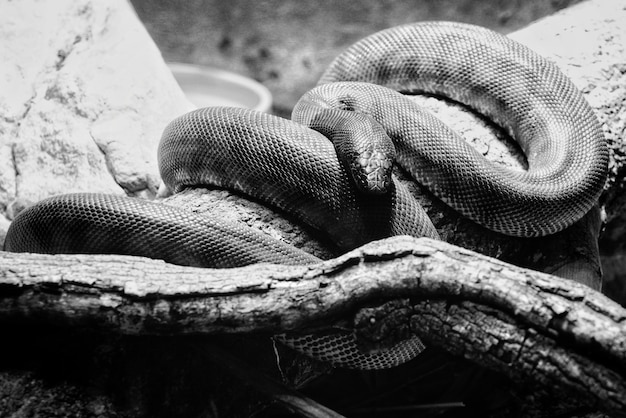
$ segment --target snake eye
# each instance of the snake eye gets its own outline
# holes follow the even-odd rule
[[[356,111],[356,105],[355,107],[356,102],[354,98],[349,96],[347,96],[338,99],[339,107],[341,110],[352,111]]]

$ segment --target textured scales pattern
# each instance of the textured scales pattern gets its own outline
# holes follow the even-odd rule
[[[361,193],[380,194],[390,192],[392,183],[391,178],[393,164],[396,158],[394,144],[381,124],[371,118],[371,114],[363,112],[362,103],[371,102],[371,97],[359,103],[349,94],[327,94],[310,92],[304,95],[299,101],[292,114],[292,120],[309,127],[323,134],[332,141],[338,157],[346,169],[352,176],[354,183]]]
[[[506,129],[519,144],[528,159],[528,171],[513,171],[488,161],[464,141],[434,118],[425,114],[414,117],[416,109],[409,101],[400,102],[378,88],[359,87],[370,99],[358,103],[370,102],[376,97],[376,111],[384,126],[393,130],[392,137],[401,138],[396,144],[397,160],[415,178],[453,208],[482,225],[505,234],[525,237],[546,235],[558,232],[581,218],[598,199],[607,175],[608,152],[599,123],[583,96],[555,65],[522,45],[490,30],[466,24],[446,22],[424,22],[381,31],[356,43],[336,59],[321,78],[319,85],[340,81],[354,81],[378,84],[405,93],[429,93],[443,96],[467,105]],[[334,86],[319,90],[319,94],[337,95]]]
[[[246,265],[259,262],[267,262],[296,265],[319,262],[318,258],[285,243],[273,239],[261,232],[236,223],[208,217],[167,205],[115,195],[78,193],[52,197],[41,201],[21,212],[11,225],[5,241],[5,250],[15,252],[56,253],[80,253],[133,255],[165,260],[173,264],[201,267],[225,268]],[[244,247],[240,246],[242,241],[248,244]],[[227,235],[230,239],[218,239]]]
[[[395,144],[398,162],[442,199],[463,214],[488,227],[510,235],[533,236],[558,232],[583,216],[596,201],[606,178],[608,152],[597,120],[579,92],[555,66],[524,47],[489,30],[463,24],[436,22],[403,26],[379,32],[355,44],[335,60],[320,81],[320,87],[307,94],[294,110],[294,119],[325,133],[330,129],[324,122],[340,130],[354,123],[345,121],[346,114],[362,111],[358,128],[381,134],[380,122]],[[282,209],[323,232],[341,248],[350,249],[374,239],[401,234],[437,237],[436,231],[413,197],[393,177],[387,183],[390,193],[370,197],[354,191],[350,176],[343,170],[331,144],[321,134],[294,122],[252,111],[229,108],[212,108],[195,111],[174,120],[166,129],[158,152],[163,180],[173,191],[200,184],[229,188]],[[161,258],[174,263],[196,265],[195,258],[180,254],[189,250],[180,243],[201,248],[203,265],[216,266],[263,261],[299,264],[318,260],[290,247],[268,243],[255,231],[191,215],[179,209],[105,195],[79,194],[51,198],[18,215],[8,232],[4,248],[11,251],[66,252],[120,252]],[[468,105],[504,127],[516,139],[528,158],[529,171],[514,171],[489,163],[442,124],[393,91],[361,82],[379,84],[404,93],[424,92],[441,95]],[[417,336],[373,356],[360,353],[352,333],[308,336],[282,335],[276,338],[305,353],[350,368],[387,368],[403,363],[424,349]],[[365,166],[366,175],[377,181],[389,148],[384,144],[346,158],[346,166]],[[204,243],[203,239],[220,242],[219,246]],[[210,237],[196,232],[199,228],[209,232]]]
[[[288,212],[304,223],[324,233],[341,249],[348,250],[374,240],[393,235],[427,236],[438,239],[437,233],[424,210],[406,188],[395,180],[389,194],[378,196],[365,195],[355,190],[350,176],[341,166],[331,142],[322,135],[297,123],[274,116],[245,109],[215,107],[196,110],[173,120],[166,129],[158,151],[162,180],[170,189],[177,191],[185,187],[201,184],[208,184],[234,190]]]
[[[413,359],[426,348],[418,337],[414,336],[409,339],[401,341],[388,349],[373,353],[361,353],[356,346],[355,337],[351,334],[343,332],[336,332],[323,335],[307,335],[299,336],[287,334],[275,335],[275,339],[313,358],[346,368],[370,370],[391,368],[402,364]]]

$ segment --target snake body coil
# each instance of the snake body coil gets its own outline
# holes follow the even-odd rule
[[[608,153],[603,134],[596,117],[578,90],[555,65],[522,45],[492,31],[471,25],[446,22],[427,22],[393,28],[376,33],[355,44],[334,60],[320,80],[321,88],[307,95],[315,95],[318,106],[330,103],[349,103],[352,108],[371,115],[380,122],[395,140],[398,163],[436,195],[462,214],[482,225],[505,234],[519,236],[542,236],[558,232],[581,218],[597,200],[606,180]],[[439,95],[467,105],[507,130],[524,151],[528,162],[528,171],[510,170],[487,160],[461,138],[431,115],[416,108],[411,102],[375,85],[361,84],[348,88],[340,84],[328,84],[338,81],[354,81],[372,83],[404,93],[426,93]],[[306,123],[316,111],[297,108],[293,111],[300,122]]]
[[[458,23],[432,22],[396,27],[373,35],[353,45],[333,62],[315,89],[305,95],[294,109],[293,122],[254,111],[229,108],[204,108],[179,117],[167,126],[158,151],[163,182],[172,190],[199,185],[210,185],[232,189],[285,211],[324,233],[342,249],[349,249],[378,238],[402,234],[437,237],[436,231],[411,194],[389,174],[388,145],[371,146],[350,128],[379,135],[384,130],[395,143],[396,161],[453,208],[484,226],[510,235],[535,236],[556,233],[582,217],[598,199],[606,177],[608,153],[598,122],[581,94],[553,64],[512,40],[485,29]],[[157,209],[159,205],[100,195],[82,194],[53,197],[24,211],[11,225],[4,247],[9,251],[65,252],[120,252],[151,256],[175,263],[208,266],[227,266],[263,261],[295,264],[313,262],[315,258],[281,245],[268,244],[257,234],[217,221],[204,221],[173,208]],[[405,93],[424,92],[443,96],[467,105],[501,125],[516,139],[528,159],[528,171],[513,171],[489,162],[433,117],[386,87]],[[423,346],[415,339],[383,360],[351,359],[346,362],[353,367],[378,368],[398,364],[417,354]],[[326,360],[340,362],[338,352],[354,349],[353,342],[341,340],[337,347],[304,337],[307,341],[292,339],[292,345],[305,351],[326,354]],[[321,134],[303,125],[324,133],[337,132],[337,149],[347,155],[340,164],[332,144]],[[355,190],[353,177],[378,189],[373,197]],[[214,248],[183,255],[186,243],[195,248]],[[342,165],[364,171],[350,176]],[[200,223],[209,236],[194,233]],[[219,246],[201,243],[205,240],[221,242]],[[114,234],[106,229],[115,224]]]

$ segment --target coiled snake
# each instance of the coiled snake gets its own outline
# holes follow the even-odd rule
[[[374,239],[400,234],[437,237],[437,232],[410,193],[389,174],[393,159],[450,206],[486,227],[506,234],[528,237],[556,233],[580,219],[598,199],[607,175],[607,150],[599,124],[581,94],[554,65],[518,43],[486,29],[460,23],[432,22],[401,26],[376,33],[353,45],[333,62],[314,89],[301,98],[290,121],[260,112],[230,108],[209,108],[193,111],[172,121],[165,130],[158,152],[163,182],[174,191],[201,184],[227,188],[286,211],[308,225],[323,232],[342,249],[350,249]],[[169,262],[204,267],[227,267],[259,262],[298,264],[317,262],[317,258],[251,230],[170,207],[134,199],[95,194],[73,194],[49,198],[20,213],[11,226],[4,245],[8,251],[134,254],[164,259]],[[399,93],[433,93],[463,103],[502,126],[515,138],[527,157],[528,171],[511,170],[489,162],[463,140]],[[357,353],[350,335],[332,335],[323,337],[283,338],[300,349],[339,364],[363,368],[378,368],[398,364],[419,353],[423,346],[416,337],[377,358]],[[374,135],[374,142],[362,139]],[[332,138],[334,146],[322,133]]]

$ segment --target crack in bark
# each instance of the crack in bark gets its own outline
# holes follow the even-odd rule
[[[609,402],[612,408],[623,410],[626,405],[626,385],[623,375],[617,375],[612,370],[593,362],[589,362],[587,358],[579,353],[572,353],[560,344],[532,330],[521,331],[512,318],[499,324],[489,321],[489,327],[485,326],[484,319],[475,314],[481,311],[481,307],[468,302],[464,308],[457,306],[454,312],[450,311],[442,301],[432,302],[427,310],[432,314],[425,318],[417,313],[414,319],[414,330],[422,326],[425,331],[416,333],[427,342],[443,348],[451,345],[453,353],[482,364],[487,364],[518,382],[537,382],[542,390],[549,392],[553,390],[557,392],[565,387],[590,403],[602,409],[602,402]],[[515,361],[506,361],[512,358],[501,353],[494,353],[491,338],[485,338],[485,333],[492,335],[499,343],[504,336],[516,335],[522,339],[524,349],[516,351],[521,354]],[[431,315],[438,309],[446,314],[440,315]],[[502,349],[511,350],[511,346],[499,345]],[[458,324],[454,329],[450,327],[449,323]],[[517,332],[511,335],[507,329]],[[607,387],[604,382],[613,384]],[[438,328],[440,332],[431,332]],[[569,382],[564,387],[562,382]]]
[[[331,328],[348,320],[359,330],[357,317],[361,311],[366,327],[384,328],[387,318],[393,318],[387,328],[403,331],[406,327],[426,342],[508,375],[517,382],[534,381],[539,387],[564,385],[578,394],[584,381],[593,393],[584,395],[589,403],[597,404],[602,399],[613,410],[626,410],[626,331],[611,318],[621,319],[626,311],[586,286],[513,266],[438,241],[398,237],[367,245],[337,258],[308,266],[259,265],[227,270],[188,268],[136,257],[96,256],[53,256],[0,253],[0,319],[20,320],[42,318],[61,323],[98,325],[124,333],[224,333],[308,331]],[[97,292],[85,294],[82,286],[93,287]],[[560,378],[567,372],[571,374],[570,380]],[[387,302],[387,312],[378,307]]]
[[[18,180],[21,175],[21,173],[17,159],[16,154],[16,150],[17,144],[12,142],[11,147],[11,161],[13,170],[14,178],[14,196],[16,197],[20,195],[19,181]]]

